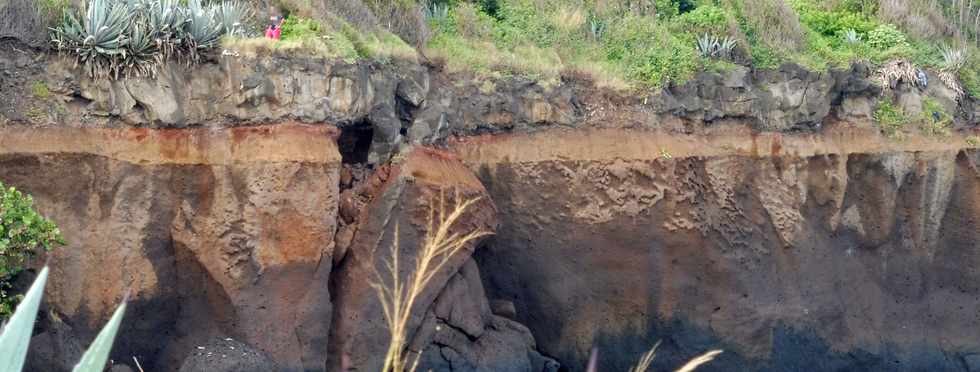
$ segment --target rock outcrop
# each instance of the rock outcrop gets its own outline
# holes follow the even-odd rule
[[[49,254],[52,274],[29,363],[29,371],[68,371],[128,290],[131,301],[124,328],[114,348],[114,360],[128,361],[135,357],[147,370],[172,371],[267,369],[270,364],[280,371],[378,370],[388,335],[373,287],[374,270],[389,251],[394,226],[401,226],[400,254],[410,263],[426,227],[425,219],[444,193],[447,203],[456,198],[484,197],[454,228],[493,230],[497,224],[494,205],[473,173],[447,153],[421,149],[354,181],[337,149],[338,131],[325,126],[283,125],[216,129],[43,129],[3,128],[0,132],[0,179],[33,195],[39,209],[58,223],[70,244]],[[426,356],[425,366],[452,363],[457,371],[552,371],[556,362],[540,355],[528,328],[490,313],[478,270],[470,257],[475,244],[453,258],[417,302],[411,336],[413,352]],[[234,348],[246,355],[217,359],[216,355]]]
[[[381,370],[389,336],[379,300],[371,283],[378,283],[377,273],[382,271],[397,253],[403,268],[398,274],[405,282],[410,272],[406,267],[413,264],[433,212],[445,207],[449,213],[456,202],[478,199],[451,229],[451,233],[462,234],[472,231],[494,231],[497,224],[495,209],[485,190],[473,173],[447,153],[419,149],[409,153],[361,184],[373,195],[358,216],[353,239],[334,275],[333,285],[336,290],[334,318],[332,323],[328,371],[370,371]],[[411,355],[422,354],[420,370],[503,371],[549,371],[544,367],[555,363],[537,352],[534,340],[527,328],[515,322],[491,315],[477,268],[469,257],[479,242],[474,242],[450,260],[417,298],[409,325]],[[391,251],[396,243],[399,250]]]
[[[972,98],[959,99],[931,73],[928,87],[915,87],[901,82],[885,95],[868,67],[857,63],[849,69],[813,72],[791,63],[772,70],[756,70],[737,65],[727,72],[702,72],[692,81],[645,93],[628,95],[597,89],[588,81],[567,76],[555,86],[522,79],[487,79],[460,73],[447,73],[438,66],[398,60],[385,64],[362,62],[350,63],[317,57],[277,53],[255,56],[227,50],[209,62],[189,68],[182,65],[163,66],[155,79],[96,80],[85,77],[69,62],[48,54],[16,53],[0,46],[0,69],[5,60],[17,64],[12,77],[0,76],[0,86],[11,86],[0,105],[0,122],[24,122],[38,125],[131,126],[168,128],[254,125],[295,120],[313,124],[322,123],[365,132],[371,139],[367,162],[383,165],[405,144],[433,144],[453,135],[533,131],[551,127],[628,128],[664,128],[686,133],[720,124],[749,124],[759,131],[789,132],[818,130],[824,123],[843,120],[870,128],[873,108],[883,98],[893,100],[913,115],[921,111],[923,97],[935,98],[960,127],[976,126],[976,101]],[[44,84],[50,97],[32,97],[29,85]]]

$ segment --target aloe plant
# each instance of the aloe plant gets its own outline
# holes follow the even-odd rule
[[[43,290],[49,274],[49,269],[45,266],[39,274],[9,321],[3,328],[0,338],[0,371],[9,372],[21,371],[24,365],[34,324],[43,294]],[[83,355],[78,364],[74,367],[73,372],[99,372],[103,371],[126,309],[125,300],[117,309],[110,320]]]

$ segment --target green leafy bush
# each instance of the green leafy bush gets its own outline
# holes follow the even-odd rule
[[[65,244],[60,231],[54,223],[40,215],[33,209],[33,199],[12,187],[7,187],[0,181],[0,319],[9,316],[17,300],[16,296],[9,294],[11,280],[18,274],[23,271],[28,260],[36,254],[36,248],[50,250],[56,245]]]
[[[874,29],[868,32],[867,39],[869,45],[874,48],[881,50],[908,45],[905,35],[892,24],[883,24],[878,26]]]
[[[0,335],[0,371],[9,372],[20,372],[24,366],[35,322],[49,273],[49,269],[44,266],[25,296],[23,301],[4,326]],[[72,372],[100,372],[104,371],[116,336],[120,328],[126,305],[124,300],[84,353],[79,361],[73,368]]]
[[[649,17],[628,16],[618,22],[614,23],[604,43],[604,50],[607,58],[624,66],[627,77],[654,87],[661,87],[668,83],[682,83],[692,78],[699,68],[695,39],[672,33],[666,28]]]
[[[839,36],[843,34],[848,30],[853,30],[861,36],[873,30],[877,27],[877,23],[865,15],[844,10],[838,11],[829,11],[819,9],[807,2],[795,2],[795,8],[799,15],[801,22],[808,26],[812,30],[827,36]]]
[[[676,22],[679,27],[675,27],[678,31],[686,32],[697,35],[708,34],[723,34],[727,32],[729,15],[723,8],[711,5],[704,5],[697,8],[678,17]]]
[[[935,136],[949,136],[953,123],[952,117],[946,112],[945,108],[932,98],[927,97],[922,99],[922,112],[919,119],[920,129],[925,134]]]
[[[975,49],[969,54],[967,62],[964,65],[958,72],[959,78],[966,93],[973,97],[980,97],[980,53]]]
[[[884,134],[891,138],[900,139],[903,137],[902,130],[909,120],[905,113],[890,100],[883,100],[878,103],[873,115],[874,119]]]

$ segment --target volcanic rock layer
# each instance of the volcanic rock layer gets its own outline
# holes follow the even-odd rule
[[[980,152],[956,137],[895,142],[842,123],[810,135],[763,133],[728,126],[693,135],[633,129],[556,129],[531,133],[465,137],[441,149],[418,146],[401,151],[389,162],[371,167],[351,161],[358,145],[330,126],[287,124],[217,129],[103,129],[5,127],[0,130],[0,180],[34,195],[39,210],[59,224],[70,244],[48,254],[52,272],[30,357],[31,371],[67,371],[128,290],[132,303],[112,359],[128,364],[135,356],[147,371],[232,370],[240,363],[208,364],[208,355],[234,358],[228,349],[237,346],[255,369],[291,371],[378,371],[389,334],[374,290],[375,270],[389,260],[397,233],[399,258],[410,263],[424,236],[431,208],[463,199],[480,198],[452,230],[459,233],[479,229],[496,233],[453,257],[413,308],[409,349],[427,371],[528,371],[583,370],[590,347],[598,346],[601,370],[627,370],[656,340],[664,340],[653,367],[664,370],[713,347],[727,351],[705,370],[933,370],[972,371],[980,367],[980,315]]]

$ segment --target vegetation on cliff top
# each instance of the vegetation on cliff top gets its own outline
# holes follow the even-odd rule
[[[429,5],[432,10],[429,21],[434,34],[427,46],[427,55],[444,57],[451,67],[504,74],[522,74],[537,78],[556,78],[562,70],[591,72],[601,78],[616,78],[636,85],[658,87],[670,83],[682,83],[703,69],[722,68],[731,63],[750,64],[759,68],[772,68],[784,62],[794,62],[815,70],[844,66],[858,59],[878,64],[897,59],[906,59],[917,65],[938,70],[944,67],[943,42],[967,56],[975,55],[976,34],[969,27],[955,28],[944,17],[958,14],[952,6],[933,9],[937,18],[922,18],[918,12],[899,17],[875,1],[758,0],[654,1],[568,1],[498,0],[493,2],[456,2]],[[712,58],[699,51],[699,40],[705,36],[734,40],[734,51],[729,58]],[[971,94],[980,89],[971,78],[976,75],[977,63],[966,63],[963,75]],[[926,31],[915,31],[923,28],[932,22],[938,23]]]
[[[213,46],[217,36],[231,34],[224,42],[225,54],[253,54],[275,50],[301,50],[325,57],[348,60],[369,59],[386,63],[394,58],[415,59],[419,53],[454,70],[495,77],[522,76],[542,82],[556,82],[562,75],[589,76],[600,84],[622,88],[654,88],[687,81],[701,70],[727,70],[737,64],[769,69],[790,61],[818,71],[862,60],[878,66],[897,59],[918,67],[947,72],[943,83],[974,96],[980,95],[980,53],[977,48],[980,31],[980,4],[970,0],[931,1],[923,0],[382,0],[338,1],[272,0],[288,17],[281,42],[252,37],[256,32],[235,32],[225,28],[248,21],[228,21],[225,8],[242,19],[248,16],[238,7],[225,4],[203,5],[194,0],[185,8],[175,0],[145,0],[141,1],[91,0],[82,22],[69,16],[54,32],[55,46],[72,53],[95,74],[118,75],[119,68],[137,71],[136,75],[152,74],[152,60],[168,59],[170,50],[194,51]],[[132,4],[126,17],[117,17],[117,4]]]

